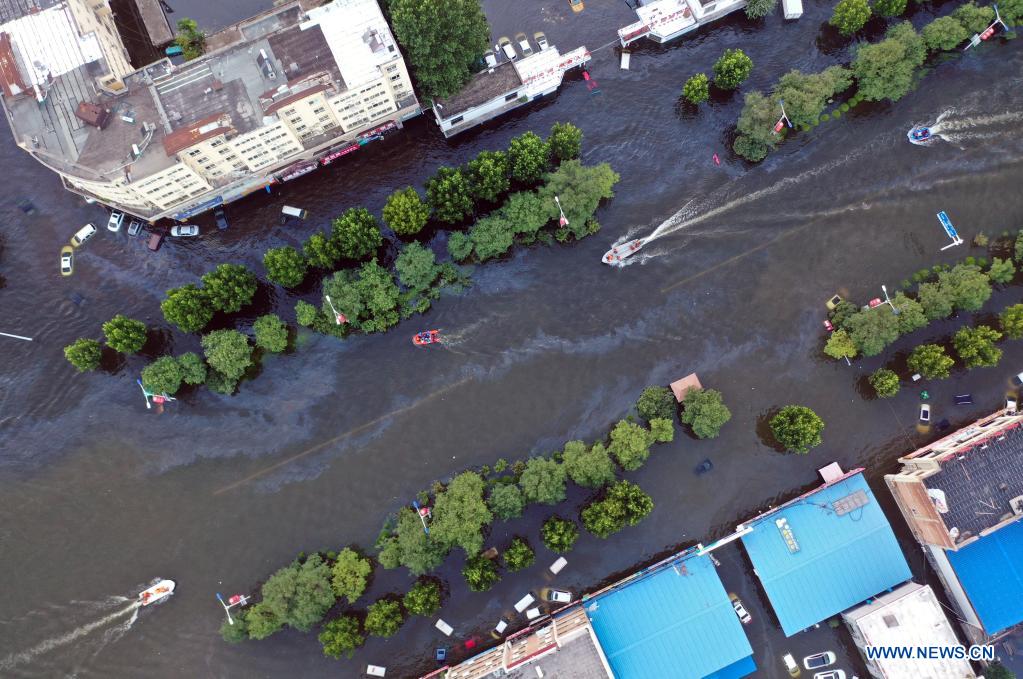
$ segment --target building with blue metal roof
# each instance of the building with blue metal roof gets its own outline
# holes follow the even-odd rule
[[[1017,521],[954,551],[946,551],[945,555],[950,563],[986,633],[993,636],[1023,621],[1023,540],[1023,522]]]
[[[701,556],[691,550],[667,559],[583,601],[591,624],[616,679],[646,679],[651,677],[738,679],[756,671],[752,649],[709,556]]]
[[[825,485],[739,526],[742,541],[786,636],[790,636],[911,579],[911,572],[887,519],[859,469],[848,473]]]

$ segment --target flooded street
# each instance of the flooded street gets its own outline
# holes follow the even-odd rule
[[[434,648],[445,643],[428,619],[412,619],[392,640],[370,639],[350,662],[325,659],[314,634],[283,631],[262,642],[228,645],[217,634],[223,615],[213,595],[248,590],[302,551],[372,545],[385,518],[431,484],[465,468],[552,451],[573,438],[595,440],[627,412],[643,388],[696,371],[704,385],[721,391],[734,416],[716,440],[698,441],[678,432],[674,443],[656,447],[646,466],[628,476],[652,495],[657,507],[644,522],[605,541],[583,535],[558,582],[581,591],[677,547],[724,534],[743,518],[815,484],[817,468],[837,459],[846,469],[865,465],[876,495],[888,499],[880,476],[894,469],[895,458],[932,437],[915,431],[916,390],[886,401],[864,400],[856,383],[888,359],[963,322],[938,323],[901,340],[881,356],[844,365],[821,357],[824,300],[836,291],[862,304],[926,266],[984,253],[967,245],[939,253],[946,240],[934,213],[946,209],[964,238],[1023,228],[1023,140],[1018,112],[1023,111],[1023,48],[1018,40],[985,46],[933,66],[918,88],[897,104],[866,106],[790,140],[758,167],[747,166],[731,154],[729,133],[741,107],[741,95],[716,98],[693,114],[677,105],[684,79],[709,68],[726,48],[742,46],[756,66],[743,91],[767,87],[790,68],[817,70],[846,59],[845,49],[817,49],[830,4],[809,2],[801,20],[727,18],[669,46],[637,43],[630,71],[621,71],[613,49],[596,50],[590,70],[601,91],[591,95],[578,73],[569,76],[558,95],[448,142],[428,116],[327,168],[227,207],[230,230],[216,231],[208,214],[198,220],[205,235],[148,252],[141,240],[103,231],[79,252],[74,276],[63,280],[57,272],[58,249],[83,222],[105,220],[105,210],[80,201],[0,130],[0,166],[6,169],[0,226],[0,330],[35,337],[30,343],[0,337],[0,574],[0,677],[200,677],[359,676],[367,663],[384,664],[396,678],[430,671]],[[161,417],[145,410],[135,379],[145,362],[162,353],[198,350],[198,338],[169,329],[158,308],[166,289],[193,281],[220,262],[243,263],[262,275],[261,255],[268,247],[299,244],[349,206],[364,205],[377,215],[392,189],[422,183],[441,165],[458,164],[529,129],[545,135],[555,121],[571,121],[584,131],[584,162],[609,162],[621,176],[614,199],[597,213],[603,231],[573,246],[523,248],[475,270],[473,286],[384,335],[339,340],[300,333],[297,352],[265,359],[261,374],[232,397],[189,391]],[[634,15],[624,2],[590,0],[578,16],[564,3],[486,1],[495,36],[542,30],[561,49],[605,46]],[[1010,377],[1023,369],[1023,343],[1006,341],[1000,367],[959,372],[932,387],[934,418],[958,424],[999,407]],[[510,574],[490,593],[470,595],[461,579],[459,552],[439,572],[453,593],[442,615],[463,636],[483,634],[534,581]],[[100,324],[118,312],[148,322],[151,338],[141,355],[81,376],[63,359],[62,348],[79,336],[100,337]],[[780,454],[762,441],[768,412],[790,402],[812,406],[826,423],[823,445],[804,457]],[[212,28],[263,9],[261,2],[228,5],[182,0],[171,19],[189,16]],[[534,505],[521,520],[496,524],[488,546],[520,533],[533,539],[540,569],[555,558],[538,541],[539,524],[552,511]],[[610,243],[660,228],[662,235],[621,270],[599,263]],[[263,286],[250,316],[272,309],[294,324],[294,302],[317,296],[318,284],[294,294]],[[126,601],[156,575],[178,581],[178,591],[165,605],[129,612]],[[906,129],[951,110],[944,124],[955,138],[924,148],[906,142]],[[412,585],[406,570],[377,570],[367,602]],[[757,638],[750,638],[762,676],[779,676],[779,649]],[[890,503],[885,507],[919,578],[926,572],[922,557]],[[429,351],[415,348],[408,337],[429,326],[456,340]],[[1018,286],[996,293],[979,318],[1021,299]],[[278,224],[283,203],[309,209],[308,221]],[[586,497],[577,487],[557,513],[573,515]],[[975,405],[952,408],[951,394],[972,391]],[[14,203],[28,197],[40,210],[28,217]],[[698,478],[691,470],[709,457],[714,471]]]

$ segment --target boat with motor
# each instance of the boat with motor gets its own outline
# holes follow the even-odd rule
[[[635,239],[614,247],[613,247],[603,255],[602,261],[606,264],[613,265],[621,263],[623,260],[633,255],[643,247],[644,243],[644,239]]]
[[[913,128],[907,133],[907,137],[910,142],[917,145],[924,145],[931,141],[933,137],[932,133],[929,127],[925,126],[918,126]]]
[[[439,330],[435,329],[433,330],[425,331],[415,334],[412,339],[413,343],[417,346],[423,346],[440,342]]]
[[[147,606],[156,602],[164,599],[173,593],[176,585],[173,580],[160,579],[154,585],[139,593],[138,600],[142,606]]]

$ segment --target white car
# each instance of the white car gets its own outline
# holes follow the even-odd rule
[[[922,424],[929,424],[930,420],[930,405],[925,403],[926,404],[921,404],[919,414],[919,422]]]
[[[188,237],[197,236],[199,233],[199,227],[195,225],[179,224],[171,227],[170,235],[176,237]]]
[[[523,33],[518,33],[515,37],[523,57],[531,55],[533,51],[531,47],[525,34]]]
[[[1018,406],[1017,397],[1013,395],[1007,395],[1005,401],[1005,410],[1010,414],[1015,414],[1017,410]]]
[[[835,663],[836,659],[836,654],[830,651],[827,651],[804,657],[803,664],[806,669],[811,670],[823,668]]]
[[[549,44],[544,33],[542,32],[535,32],[534,35],[534,39],[540,52],[549,47]]]
[[[97,233],[97,228],[92,224],[90,223],[85,225],[73,235],[70,241],[72,246],[77,247],[81,246],[83,244]]]
[[[124,212],[114,211],[111,213],[107,223],[108,230],[114,232],[118,232],[123,224],[124,218]]]
[[[571,603],[572,599],[572,594],[568,591],[553,589],[549,589],[546,593],[546,599],[551,602],[564,603]]]
[[[845,670],[838,669],[822,672],[814,673],[814,679],[846,679],[846,675],[844,671]]]
[[[752,617],[748,611],[745,608],[738,596],[734,594],[729,594],[732,606],[742,624],[748,624],[752,621]]]

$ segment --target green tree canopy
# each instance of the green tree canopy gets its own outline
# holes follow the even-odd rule
[[[851,339],[865,356],[873,356],[879,354],[887,346],[899,338],[899,327],[898,318],[886,304],[878,307],[864,311],[850,318],[847,324]]]
[[[871,9],[867,0],[840,0],[834,9],[833,14],[829,21],[843,36],[850,36],[862,29],[871,15]]]
[[[967,311],[976,311],[982,308],[993,292],[988,275],[982,272],[979,266],[968,264],[958,264],[949,271],[943,271],[938,274],[938,282],[942,289],[947,292],[955,308]]]
[[[197,22],[184,16],[177,24],[178,32],[175,38],[175,43],[182,48],[182,53],[185,59],[190,60],[197,58],[204,53],[206,37],[205,33],[199,29]]]
[[[441,166],[426,184],[427,201],[435,217],[442,222],[451,223],[456,223],[461,221],[472,214],[474,206],[468,178],[460,169]]]
[[[494,515],[499,519],[507,520],[521,516],[526,503],[521,490],[516,484],[502,484],[494,487],[491,491],[488,504]]]
[[[526,132],[511,139],[508,154],[512,180],[526,184],[534,184],[539,182],[547,168],[550,152],[550,147],[546,142],[533,132]]]
[[[420,580],[403,596],[403,605],[410,615],[430,616],[441,608],[441,590],[439,584],[433,580]]]
[[[520,537],[514,537],[509,546],[502,555],[506,568],[512,572],[519,571],[532,565],[535,560],[535,553],[527,541]]]
[[[496,565],[491,560],[479,555],[468,559],[462,571],[463,576],[467,583],[470,590],[474,592],[482,592],[490,590],[501,578],[498,574]]]
[[[66,359],[80,372],[92,371],[96,369],[100,366],[102,355],[102,349],[99,342],[93,339],[79,338],[73,343],[64,348],[64,354]]]
[[[604,499],[590,504],[582,510],[581,517],[584,525],[588,531],[601,538],[605,538],[627,526],[635,525],[649,514],[654,506],[652,499],[636,484],[624,480],[616,483],[610,487]]]
[[[669,388],[660,386],[649,386],[641,394],[636,405],[638,414],[646,421],[656,418],[673,419],[677,413],[677,404],[673,393]]]
[[[408,508],[403,508],[398,514],[394,531],[377,543],[379,550],[379,562],[385,568],[394,568],[402,564],[414,575],[418,576],[437,568],[443,561],[449,550],[433,536],[433,532],[428,536],[424,531],[419,517],[416,512]]]
[[[308,269],[308,265],[304,257],[294,248],[290,246],[283,246],[269,249],[264,253],[263,261],[267,279],[273,283],[286,287],[296,287],[303,282]]]
[[[353,207],[348,209],[340,216],[332,221],[331,238],[336,244],[341,256],[350,260],[361,260],[373,254],[376,250],[384,242],[377,219],[366,209],[362,207]]]
[[[527,502],[551,505],[557,504],[565,499],[566,471],[560,463],[544,457],[535,457],[528,460],[519,482],[523,491],[523,495]]]
[[[496,202],[510,187],[510,171],[508,157],[504,151],[481,151],[476,157],[467,164],[467,171],[471,195],[476,201]]]
[[[611,432],[608,449],[625,471],[632,471],[641,467],[649,456],[649,449],[651,442],[649,431],[634,423],[623,420],[618,422]]]
[[[401,236],[411,236],[419,232],[426,224],[430,215],[430,208],[422,199],[414,187],[408,186],[394,192],[388,197],[382,212],[383,221],[397,234]]]
[[[928,319],[921,303],[908,297],[903,293],[899,291],[892,299],[892,303],[899,312],[895,318],[898,331],[900,335],[904,335],[924,327],[928,324]]]
[[[209,390],[215,393],[230,395],[234,393],[240,379],[227,376],[217,370],[211,368],[208,370],[205,384]]]
[[[969,33],[962,25],[960,21],[951,16],[943,16],[935,19],[923,27],[921,34],[925,44],[929,51],[949,51],[955,49],[969,37]]]
[[[166,320],[175,325],[184,332],[197,332],[205,328],[212,318],[214,313],[213,307],[206,292],[193,284],[188,284],[181,287],[168,290],[166,299],[161,302],[161,310]]]
[[[351,658],[357,648],[363,645],[365,638],[360,629],[359,619],[352,615],[344,615],[327,622],[318,636],[325,656],[337,659],[342,657]]]
[[[429,0],[389,0],[390,23],[407,56],[420,90],[426,98],[446,98],[458,92],[469,81],[473,68],[488,47],[490,40],[490,30],[478,0],[447,0],[440,2]]]
[[[726,90],[737,89],[749,76],[753,67],[753,62],[742,50],[735,48],[726,50],[713,66],[714,80],[716,86]]]
[[[999,661],[994,661],[985,668],[984,675],[985,679],[1015,679],[1016,674],[1007,668]]]
[[[547,175],[545,184],[537,193],[543,208],[549,216],[544,222],[558,217],[557,206],[554,202],[554,196],[558,197],[565,214],[569,221],[569,225],[561,227],[554,234],[561,243],[571,238],[580,239],[592,233],[591,219],[601,202],[614,196],[613,188],[620,178],[607,163],[591,166],[583,166],[579,160],[566,160],[554,172]]]
[[[245,616],[249,637],[256,640],[263,639],[275,633],[281,629],[284,623],[265,601],[261,601],[248,609]]]
[[[145,323],[118,314],[101,326],[105,336],[107,345],[119,352],[129,354],[139,351],[146,342],[147,332]]]
[[[907,5],[907,0],[875,0],[873,7],[873,11],[880,16],[887,18],[900,16],[905,12]]]
[[[928,320],[936,320],[948,317],[954,309],[953,300],[949,290],[937,283],[926,282],[919,285],[917,298]]]
[[[252,365],[252,349],[248,342],[248,338],[234,330],[216,330],[202,337],[201,342],[207,361],[211,367],[228,378],[236,380],[240,379],[248,367]]]
[[[861,312],[859,307],[846,300],[841,300],[828,314],[829,318],[837,329],[849,329],[849,321],[856,315]]]
[[[182,368],[178,360],[171,356],[161,356],[141,370],[142,385],[149,391],[156,394],[165,394],[172,396],[179,390],[184,377]]]
[[[1003,333],[1010,339],[1018,339],[1023,338],[1023,304],[1017,304],[1006,307],[999,316],[1000,323]]]
[[[969,34],[979,33],[986,29],[994,19],[994,10],[989,6],[978,6],[973,2],[968,2],[959,6],[952,12],[951,16],[960,22]]]
[[[483,529],[493,520],[493,516],[484,499],[485,484],[481,476],[475,472],[467,471],[453,478],[444,491],[436,495],[431,532],[432,537],[439,543],[450,549],[456,546],[461,547],[469,555],[473,555],[481,551],[483,544]]]
[[[1011,259],[1002,259],[995,256],[992,260],[988,273],[988,277],[992,282],[1004,285],[1010,283],[1014,277],[1016,272],[1016,268]]]
[[[949,377],[951,368],[954,364],[954,360],[946,354],[945,347],[935,344],[923,344],[913,349],[907,360],[907,365],[912,372],[921,374],[926,379],[944,379]]]
[[[282,352],[287,348],[288,340],[288,327],[276,314],[266,314],[256,319],[253,325],[256,346],[271,352]]]
[[[874,389],[878,397],[883,398],[895,397],[900,389],[900,381],[898,375],[892,370],[885,368],[880,368],[870,375],[869,382]]]
[[[829,337],[823,350],[826,355],[837,360],[848,358],[854,358],[858,353],[858,347],[845,329],[836,329]]]
[[[249,633],[247,618],[248,611],[244,609],[236,611],[233,615],[233,625],[225,619],[221,626],[220,631],[222,638],[229,643],[238,643],[250,638]]]
[[[723,402],[723,398],[720,392],[712,389],[690,389],[684,396],[683,403],[682,422],[691,426],[695,435],[702,439],[715,437],[719,434],[720,430],[731,418],[731,412]]]
[[[589,447],[582,441],[577,440],[566,442],[563,452],[563,464],[565,472],[578,485],[588,488],[600,488],[612,482],[615,478],[614,465],[604,445],[599,442]]]
[[[674,421],[664,418],[654,418],[649,422],[650,430],[650,435],[653,442],[664,443],[673,441],[674,437]]]
[[[365,622],[365,628],[367,633],[374,636],[386,638],[390,637],[397,633],[405,620],[399,602],[385,599],[381,599],[368,606]]]
[[[176,358],[181,369],[183,381],[192,386],[202,384],[206,381],[207,373],[207,368],[205,363],[199,355],[193,352],[187,352]]]
[[[287,624],[301,631],[308,631],[319,622],[336,601],[336,597],[330,583],[330,569],[318,554],[313,554],[302,563],[296,562],[275,572],[262,587],[263,605],[283,624]],[[250,635],[252,621],[250,617]]]
[[[219,264],[215,270],[202,275],[203,288],[213,309],[229,313],[238,312],[242,307],[251,303],[258,286],[257,277],[243,265],[233,264]]]
[[[777,5],[777,0],[748,0],[745,10],[746,16],[751,19],[757,19],[762,18],[774,12]]]
[[[339,552],[331,570],[331,584],[335,593],[338,598],[344,598],[352,605],[364,592],[373,569],[372,563],[369,558],[362,556],[350,547],[346,547]]]
[[[400,292],[390,272],[378,264],[375,258],[367,262],[363,263],[357,272],[343,270],[324,280],[323,293],[330,296],[334,307],[346,316],[350,325],[354,328],[368,333],[383,331],[398,323],[399,319]],[[333,318],[330,306],[324,299],[322,306],[323,312]]]
[[[558,122],[553,125],[547,141],[552,159],[558,163],[568,160],[578,158],[580,154],[583,135],[582,131],[571,123],[562,123]]]
[[[319,232],[311,235],[303,244],[303,254],[309,265],[318,268],[331,270],[335,268],[342,256],[338,242],[333,238],[328,237],[324,234]]]
[[[779,103],[758,91],[746,93],[744,100],[744,106],[737,122],[738,135],[733,145],[733,150],[742,157],[752,162],[760,162],[778,143],[783,136],[772,131],[781,113]]]
[[[557,516],[552,516],[543,523],[541,530],[542,540],[547,548],[556,553],[564,553],[570,551],[578,538],[578,528],[574,522]]]
[[[821,434],[824,427],[824,421],[812,410],[804,406],[790,405],[782,408],[770,421],[770,427],[776,440],[784,446],[787,451],[803,454],[809,453],[810,448],[820,445],[822,441]]]
[[[1004,21],[1010,26],[1018,26],[1023,20],[1023,0],[1004,0],[998,3],[1000,13]]]
[[[994,345],[1001,338],[1002,334],[996,330],[986,325],[980,325],[974,328],[964,327],[957,331],[953,338],[953,345],[960,358],[968,368],[995,366],[1000,360],[1003,352]]]
[[[402,248],[395,262],[395,268],[399,281],[408,289],[418,294],[423,293],[430,289],[440,275],[441,267],[436,264],[436,258],[433,251],[417,242],[412,242]]]
[[[830,98],[850,87],[852,83],[852,74],[849,69],[841,66],[832,66],[818,73],[805,74],[798,70],[793,70],[783,75],[774,88],[773,99],[785,101],[785,113],[794,126],[812,125],[816,123]]]
[[[896,101],[908,93],[914,82],[917,68],[922,64],[926,56],[926,47],[909,22],[902,22],[889,28],[885,39],[880,42],[860,45],[856,50],[852,65],[852,69],[858,84],[858,94],[867,101],[879,101],[885,99]],[[846,2],[866,2],[866,0],[842,0]]]
[[[690,77],[684,84],[682,92],[683,98],[692,104],[697,105],[706,101],[709,99],[709,79],[705,73],[697,73]],[[777,0],[758,0],[762,2],[777,2]]]

